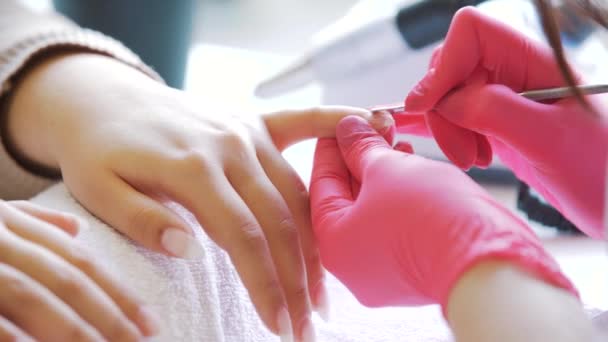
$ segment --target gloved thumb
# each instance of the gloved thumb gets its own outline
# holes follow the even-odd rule
[[[392,149],[387,140],[366,121],[356,116],[350,116],[341,120],[338,125],[336,131],[336,137],[343,159],[352,175],[357,181],[361,182],[363,178],[363,170],[380,152]],[[385,129],[390,130],[391,126]]]

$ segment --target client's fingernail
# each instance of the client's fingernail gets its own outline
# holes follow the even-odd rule
[[[87,222],[82,219],[74,215],[71,215],[67,214],[69,215],[64,215],[64,217],[71,225],[69,229],[68,233],[73,236],[78,236],[81,230],[87,228]]]
[[[325,288],[324,282],[320,282],[317,286],[315,293],[314,309],[325,322],[328,322],[330,318],[330,308],[329,299],[326,287]]]
[[[136,320],[137,320],[137,324],[140,328],[142,332],[145,336],[153,336],[158,334],[160,330],[160,320],[156,314],[147,306],[143,306],[139,308],[138,314]]]
[[[188,259],[200,258],[203,254],[203,248],[194,237],[179,229],[173,228],[169,228],[164,231],[161,238],[161,243],[165,250],[177,257]]]
[[[302,330],[301,337],[303,342],[315,342],[316,340],[316,333],[314,328],[310,319],[306,319],[303,325],[302,326]]]
[[[381,134],[383,134],[389,130],[395,123],[394,119],[390,113],[386,111],[382,111],[380,112],[376,112],[370,122],[371,126],[377,131]]]
[[[291,322],[288,312],[284,307],[279,312],[277,318],[277,323],[279,331],[278,332],[281,342],[293,342],[294,338],[293,333]]]

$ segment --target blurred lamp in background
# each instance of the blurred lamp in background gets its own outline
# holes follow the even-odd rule
[[[102,32],[122,42],[140,56],[146,63],[154,68],[167,82],[171,86],[177,88],[183,88],[184,74],[191,40],[193,17],[195,10],[195,0],[177,0],[173,1],[159,0],[53,0],[55,9],[70,18],[81,26]]]

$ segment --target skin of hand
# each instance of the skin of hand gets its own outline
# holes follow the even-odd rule
[[[438,144],[450,160],[463,169],[476,165],[483,167],[490,164],[493,152],[523,181],[535,189],[550,203],[588,235],[600,239],[603,235],[603,217],[606,164],[608,153],[608,130],[603,116],[599,114],[602,108],[596,97],[588,97],[588,101],[597,113],[590,112],[572,98],[540,103],[524,98],[517,94],[522,91],[565,86],[565,83],[549,48],[472,8],[465,8],[456,14],[444,44],[435,52],[428,73],[407,97],[405,105],[410,113],[424,113],[427,125]]]
[[[362,304],[370,306],[420,305],[434,303],[441,304],[445,312],[450,292],[462,275],[480,262],[497,260],[514,264],[529,272],[542,281],[576,295],[576,290],[527,225],[493,200],[483,189],[455,166],[414,155],[410,145],[399,144],[393,149],[382,136],[361,118],[352,116],[341,120],[337,127],[336,139],[320,139],[317,146],[310,190],[313,225],[324,266],[346,285]]]
[[[112,276],[72,237],[77,234],[81,223],[76,217],[37,206],[25,201],[8,202],[0,201],[0,340],[40,341],[139,341],[145,336],[155,335],[159,328],[156,316],[122,284]]]
[[[257,121],[219,113],[206,114],[203,106],[183,92],[169,88],[114,60],[99,55],[73,54],[50,58],[29,71],[17,86],[9,108],[8,124],[9,138],[17,150],[32,160],[48,167],[60,169],[64,181],[74,196],[91,212],[132,239],[153,250],[177,257],[197,257],[200,248],[194,239],[192,228],[164,204],[169,201],[178,203],[192,212],[209,237],[228,252],[260,316],[270,330],[286,338],[294,335],[299,339],[310,340],[315,337],[310,316],[312,306],[323,315],[328,304],[318,252],[311,228],[307,188],[279,152],[293,143],[312,137],[333,136],[337,122],[346,115],[359,115],[378,125],[393,124],[375,120],[367,110],[342,107],[327,107],[269,113]]]

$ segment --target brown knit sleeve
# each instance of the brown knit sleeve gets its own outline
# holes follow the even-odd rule
[[[118,41],[94,31],[80,28],[66,19],[54,13],[36,13],[23,7],[13,0],[0,0],[0,116],[4,116],[6,112],[6,103],[14,81],[22,70],[38,57],[57,52],[70,51],[78,51],[98,53],[115,58],[143,72],[152,78],[162,82],[160,76],[145,64],[133,53]],[[0,198],[7,200],[29,198],[49,185],[53,180],[30,172],[23,168],[7,150],[7,146],[3,142],[0,146]]]

